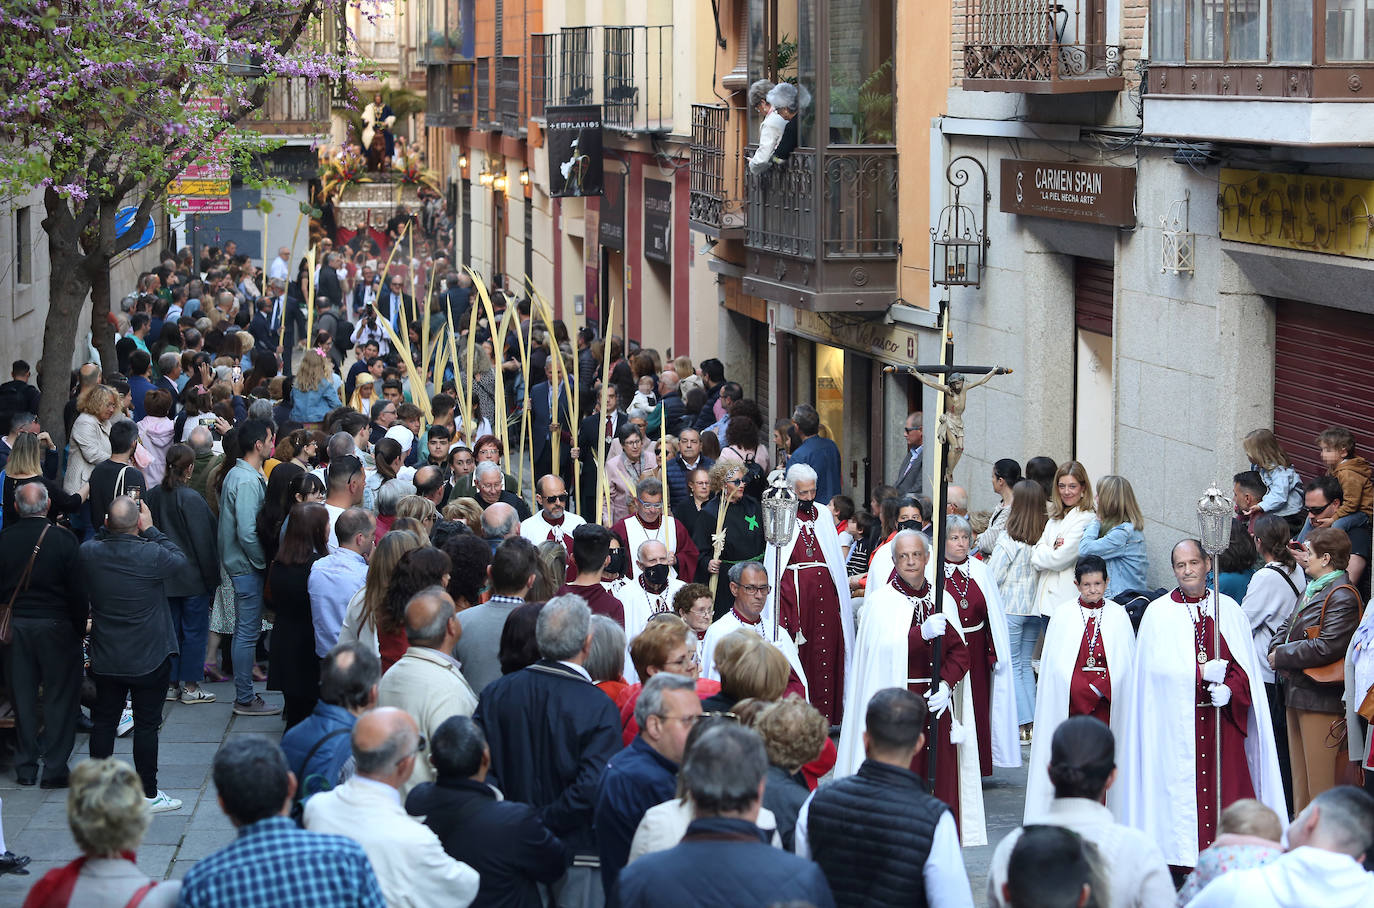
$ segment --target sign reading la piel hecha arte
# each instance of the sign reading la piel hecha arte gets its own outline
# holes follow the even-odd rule
[[[1113,167],[1058,161],[1031,161],[1003,159],[1001,163],[1000,208],[1003,212],[1118,227],[1133,227],[1136,223],[1134,204],[1136,173],[1134,168]]]

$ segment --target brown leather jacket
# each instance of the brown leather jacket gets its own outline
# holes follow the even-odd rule
[[[1280,627],[1271,640],[1270,652],[1274,658],[1274,667],[1283,680],[1287,704],[1290,708],[1338,715],[1343,713],[1343,683],[1327,685],[1317,683],[1303,673],[1303,669],[1322,666],[1343,659],[1359,620],[1360,604],[1358,595],[1349,588],[1339,588],[1350,582],[1348,576],[1343,574],[1326,587],[1306,606],[1298,608]],[[1320,621],[1322,630],[1316,639],[1307,639],[1306,628],[1318,626]],[[1325,600],[1325,618],[1321,617]]]

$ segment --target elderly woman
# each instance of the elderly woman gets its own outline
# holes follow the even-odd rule
[[[643,631],[630,642],[629,655],[640,682],[628,686],[618,699],[623,730],[623,739],[627,747],[638,733],[639,727],[633,715],[644,681],[656,674],[666,671],[694,679],[698,696],[704,700],[720,692],[720,682],[699,678],[698,639],[691,627],[675,615],[661,613],[651,618]]]
[[[801,808],[812,792],[800,774],[801,766],[817,759],[828,738],[829,724],[818,710],[799,698],[790,697],[777,703],[765,706],[752,723],[752,727],[762,737],[770,764],[763,801],[764,806],[773,812],[785,851],[793,850],[795,825]]]
[[[713,465],[710,471],[712,498],[702,509],[692,536],[700,554],[695,579],[706,581],[714,575],[725,575],[735,563],[761,560],[765,549],[761,504],[758,500],[744,494],[746,465],[738,461],[722,460]],[[721,576],[714,593],[715,605],[714,617],[719,618],[731,609],[733,601],[728,582]],[[723,534],[722,547],[717,555],[714,543],[719,523]],[[725,509],[723,524],[720,524],[720,510],[723,505]],[[722,505],[722,489],[727,503]]]
[[[63,488],[66,494],[73,494],[86,485],[96,465],[110,458],[111,452],[109,437],[111,422],[120,409],[120,398],[113,389],[101,384],[87,389],[77,400],[78,413],[69,437],[69,453]],[[88,505],[83,505],[78,520],[72,521],[79,535],[90,536],[91,530]]]
[[[614,701],[620,697],[628,686],[624,679],[626,655],[625,632],[615,620],[603,615],[593,615],[591,621],[592,643],[585,667],[594,684]]]
[[[646,476],[653,476],[657,468],[657,462],[653,454],[646,448],[643,431],[632,422],[622,423],[616,434],[621,446],[621,453],[607,459],[605,467],[610,489],[610,511],[608,519],[612,525],[630,516],[630,500],[635,498],[639,481]]]
[[[700,643],[713,620],[714,606],[710,590],[706,585],[698,583],[690,583],[678,590],[673,601],[674,611],[689,627],[696,634],[696,646]]]
[[[1268,661],[1284,682],[1287,710],[1287,732],[1292,772],[1294,812],[1299,813],[1318,795],[1335,786],[1338,763],[1346,758],[1326,743],[1334,721],[1344,714],[1343,660],[1360,619],[1361,600],[1346,571],[1351,555],[1350,539],[1343,530],[1328,526],[1308,532],[1299,557],[1309,581],[1292,615],[1279,628],[1270,642]],[[1312,669],[1325,670],[1333,679],[1317,681],[1305,672]]]
[[[171,908],[177,903],[181,882],[153,880],[139,869],[133,857],[151,821],[138,775],[124,762],[111,758],[85,761],[72,770],[67,801],[67,815],[71,832],[83,856],[46,874],[34,886],[23,904],[37,908],[61,908],[81,906],[138,906],[142,908]]]

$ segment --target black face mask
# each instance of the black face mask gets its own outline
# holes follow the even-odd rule
[[[899,530],[906,530],[921,531],[921,525],[918,520],[905,520],[898,522],[897,526]]]
[[[645,585],[649,588],[656,591],[664,588],[668,581],[670,566],[665,564],[648,566],[642,569]]]
[[[610,552],[610,562],[603,572],[615,575],[623,575],[626,570],[626,559],[624,550],[617,549]]]

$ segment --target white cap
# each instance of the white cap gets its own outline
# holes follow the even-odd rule
[[[398,423],[390,427],[383,437],[396,439],[401,446],[403,453],[408,452],[410,449],[415,437],[409,428],[404,425]]]

